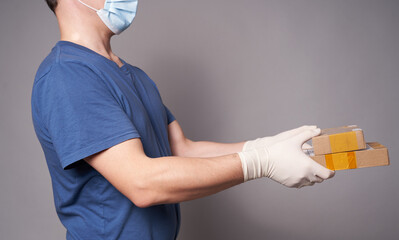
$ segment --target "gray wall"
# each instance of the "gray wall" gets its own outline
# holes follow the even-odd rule
[[[188,137],[194,140],[207,140],[227,142],[240,141],[273,134],[304,124],[316,124],[323,128],[356,123],[363,128],[367,141],[379,141],[389,147],[391,166],[339,171],[333,179],[316,186],[299,190],[286,188],[268,179],[252,181],[210,197],[182,204],[182,225],[179,239],[395,239],[399,234],[399,186],[398,182],[399,112],[398,106],[399,74],[399,2],[384,0],[246,0],[195,0],[144,1],[140,0],[138,14],[132,27],[113,40],[113,49],[118,55],[146,71],[158,85],[164,100],[179,121]],[[0,239],[62,239],[66,234],[56,215],[53,203],[50,178],[41,148],[34,133],[30,113],[30,95],[35,72],[40,63],[59,38],[56,20],[43,1],[24,1],[2,0],[0,55],[0,146],[1,150],[0,173]]]

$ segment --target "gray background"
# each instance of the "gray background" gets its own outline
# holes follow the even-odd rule
[[[389,147],[391,166],[339,171],[333,179],[316,186],[299,190],[286,188],[268,179],[252,181],[212,196],[182,204],[182,225],[179,239],[395,239],[399,234],[398,137],[399,103],[399,1],[372,0],[290,0],[204,0],[200,1],[188,0],[141,0],[136,18],[132,27],[112,40],[115,53],[130,63],[143,69],[157,83],[164,101],[178,119],[187,137],[196,140],[235,142],[273,134],[305,124],[316,124],[323,128],[358,123],[364,130],[367,141],[379,141]],[[64,239],[65,232],[56,215],[53,203],[50,178],[41,148],[33,130],[30,113],[31,88],[37,68],[59,38],[57,21],[43,1],[24,1],[2,0],[2,12],[0,16],[0,108],[1,112],[0,131],[1,162],[0,167],[0,239]]]

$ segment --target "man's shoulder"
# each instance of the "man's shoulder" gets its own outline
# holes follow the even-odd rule
[[[53,52],[54,48],[44,59],[39,66],[36,72],[35,79],[35,83],[40,79],[47,75],[50,72],[51,68],[56,61],[56,55],[54,51]]]
[[[53,50],[52,50],[44,59],[39,66],[35,76],[34,85],[50,76],[57,77],[61,77],[63,78],[69,75],[78,75],[83,73],[83,72],[92,74],[97,76],[95,65],[81,59],[77,58],[73,56],[68,56],[64,55],[60,56],[60,54]]]
[[[49,63],[43,65],[42,69],[39,68],[37,75],[33,84],[33,91],[46,92],[71,91],[75,91],[85,89],[102,89],[108,85],[103,83],[103,77],[95,70],[85,63],[76,62],[72,61],[52,61]]]

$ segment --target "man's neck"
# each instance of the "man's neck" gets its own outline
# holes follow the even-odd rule
[[[56,15],[61,35],[60,40],[72,42],[83,46],[92,50],[116,63],[120,66],[122,66],[122,62],[112,51],[110,42],[111,38],[114,34],[101,20],[97,14],[80,3],[76,1],[60,1],[59,5],[56,10]]]
[[[112,34],[105,32],[102,33],[93,29],[71,29],[67,26],[60,26],[60,30],[61,34],[60,40],[72,42],[80,45],[90,49],[107,58],[116,63],[120,68],[123,64],[121,61],[118,56],[117,56],[112,52],[110,40],[111,40]]]

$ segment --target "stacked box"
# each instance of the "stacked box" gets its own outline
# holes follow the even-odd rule
[[[321,155],[315,155],[312,150],[306,150],[306,153],[314,160],[325,167],[331,170],[339,170],[360,168],[369,167],[389,165],[389,158],[388,151],[386,147],[377,142],[371,142],[367,144],[367,148],[364,150],[351,151],[338,153],[329,154]]]
[[[377,142],[372,142],[365,144],[363,131],[355,125],[347,126],[336,128],[323,129],[320,135],[312,138],[313,149],[305,150],[306,153],[315,161],[329,169],[334,170],[339,170],[360,168],[369,167],[389,165],[389,161],[388,148]]]
[[[349,151],[360,150],[366,148],[366,143],[364,139],[364,135],[362,130],[356,125],[349,125],[351,126],[346,126],[334,128],[323,129],[320,135],[312,138],[312,143],[314,150],[314,154],[317,155],[328,154]]]

